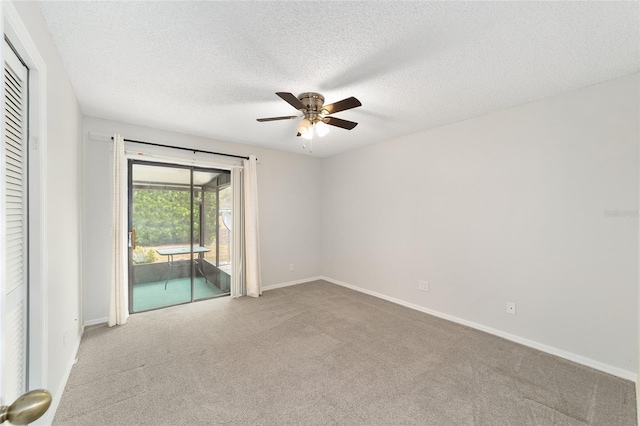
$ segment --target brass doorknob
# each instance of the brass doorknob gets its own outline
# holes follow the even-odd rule
[[[52,400],[51,394],[47,391],[43,389],[38,389],[26,393],[20,396],[14,403],[9,406],[4,406],[0,407],[0,424],[7,420],[16,425],[26,425],[38,419],[46,412],[50,405]]]

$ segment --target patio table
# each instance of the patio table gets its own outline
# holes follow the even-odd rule
[[[188,259],[181,259],[175,260],[173,256],[180,255],[184,255],[186,254],[191,255],[191,253],[198,254],[198,260],[204,259],[204,253],[212,251],[208,248],[203,246],[183,246],[181,247],[161,248],[156,250],[157,253],[162,256],[167,256],[168,267],[163,276],[168,272],[173,269],[176,263]],[[201,268],[199,262],[195,261],[197,269],[204,278],[206,282],[208,282],[207,278]],[[166,290],[168,281],[170,280],[171,274],[169,274],[169,278],[165,282],[165,290]]]

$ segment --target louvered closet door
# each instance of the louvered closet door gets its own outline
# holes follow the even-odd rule
[[[3,177],[2,194],[2,250],[3,256],[1,289],[4,296],[4,308],[2,312],[2,384],[1,394],[4,403],[10,404],[26,390],[27,364],[27,233],[27,105],[27,71],[5,40],[4,45],[4,135],[2,147],[2,173]]]

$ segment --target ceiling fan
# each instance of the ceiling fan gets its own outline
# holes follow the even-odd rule
[[[321,94],[313,92],[303,93],[297,97],[290,93],[286,92],[277,92],[276,95],[304,114],[301,116],[288,116],[264,118],[256,119],[260,122],[294,119],[303,117],[298,127],[298,131],[297,135],[307,139],[312,138],[314,131],[320,136],[324,136],[328,131],[327,125],[334,126],[349,130],[353,129],[358,123],[330,116],[331,114],[361,106],[360,101],[354,97],[350,97],[328,105],[323,105],[325,98]]]

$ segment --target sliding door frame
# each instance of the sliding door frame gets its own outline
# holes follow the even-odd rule
[[[194,180],[194,171],[231,173],[228,170],[212,167],[174,163],[150,161],[134,159],[128,158],[128,170],[127,183],[128,195],[127,210],[128,214],[127,225],[129,236],[133,230],[133,167],[136,165],[144,165],[174,169],[185,169],[190,171],[190,182],[189,186],[190,196],[190,278],[191,296],[189,301],[182,302],[166,306],[148,309],[141,311],[134,311],[133,290],[133,246],[130,241],[128,248],[128,290],[129,312],[133,313],[146,312],[159,309],[163,309],[167,307],[191,303],[202,300],[207,300],[211,298],[201,299],[195,299],[195,271],[196,267],[194,263],[194,241],[196,237],[194,234],[195,229],[194,200],[195,193]],[[216,268],[219,264],[219,185],[216,185],[216,230]],[[200,222],[199,231],[199,244],[203,243],[204,233],[203,235],[204,202],[199,209],[199,218]],[[205,190],[202,188],[202,197],[204,201]]]

